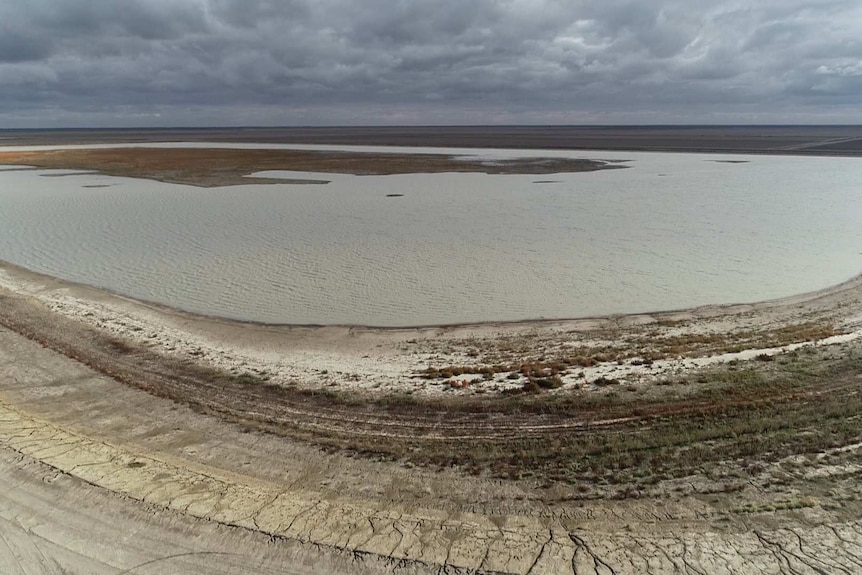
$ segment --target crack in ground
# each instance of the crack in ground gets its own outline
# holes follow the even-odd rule
[[[405,536],[404,531],[403,533],[396,523],[401,520],[402,515],[398,515],[400,516],[392,521],[392,526],[395,531],[399,536],[399,540],[392,549],[387,555],[390,557],[392,557],[394,553],[404,540]]]
[[[543,555],[547,547],[553,540],[553,532],[550,528],[548,531],[548,539],[542,545],[535,559],[530,566],[525,575],[530,575],[533,571],[537,565],[539,561]]]
[[[611,575],[617,575],[616,571],[607,563],[598,556],[587,544],[585,540],[572,532],[568,532],[568,536],[577,548],[581,548],[592,558],[594,565],[594,570],[598,575],[599,567],[603,567],[611,573]],[[573,572],[577,573],[575,560],[574,556],[572,562],[573,568]]]
[[[778,561],[779,565],[786,564],[788,571],[791,575],[805,575],[792,566],[789,558],[795,558],[821,575],[830,575],[815,566],[809,565],[804,561],[797,557],[792,553],[788,551],[779,543],[768,540],[761,532],[754,530],[753,532],[760,542],[762,546],[770,551],[775,559]]]
[[[838,529],[832,525],[826,525],[834,534],[839,541],[848,545],[860,546],[860,542],[850,540],[842,536]],[[844,548],[848,560],[862,568],[862,556],[858,555],[852,551],[848,546]]]
[[[686,572],[693,571],[697,575],[707,575],[707,573],[699,568],[696,567],[690,563],[687,558],[689,551],[687,543],[684,537],[680,537],[679,540],[682,545],[682,553],[681,558],[685,567]]]
[[[274,504],[285,492],[280,492],[275,495],[268,503],[264,503],[258,510],[246,518],[251,520],[257,530],[262,532],[266,532],[259,525],[257,520],[259,515],[266,509]],[[225,495],[227,494],[225,491]]]
[[[793,529],[788,529],[789,532],[796,536],[800,553],[800,557],[808,557],[812,561],[820,563],[829,567],[833,567],[848,575],[852,575],[852,573],[841,565],[836,564],[832,565],[806,552],[803,548],[803,538]]]

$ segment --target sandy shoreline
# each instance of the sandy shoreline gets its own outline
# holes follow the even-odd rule
[[[106,516],[132,503],[151,506],[150,518],[184,517],[173,540],[200,555],[183,568],[190,573],[210,570],[196,533],[225,540],[224,526],[249,534],[230,536],[239,553],[257,549],[254,533],[276,538],[261,559],[271,568],[298,555],[330,565],[333,572],[355,572],[359,556],[367,573],[387,572],[393,562],[416,573],[436,572],[445,564],[452,572],[539,573],[640,573],[647,562],[653,572],[794,573],[814,564],[823,572],[852,572],[862,537],[859,523],[858,442],[763,462],[741,473],[732,463],[708,464],[703,472],[625,488],[603,483],[547,483],[526,477],[504,480],[495,477],[324,452],[302,440],[308,430],[262,435],[224,420],[228,413],[187,408],[162,397],[164,390],[141,391],[118,370],[122,383],[86,368],[90,336],[140,345],[165,364],[235,366],[247,373],[266,365],[271,377],[319,379],[321,366],[342,366],[346,391],[397,392],[425,381],[407,374],[429,361],[480,360],[463,352],[521,340],[544,353],[562,343],[607,341],[611,331],[628,346],[639,346],[632,339],[712,333],[753,333],[751,343],[765,341],[772,332],[794,324],[828,323],[837,334],[818,342],[799,342],[769,349],[753,348],[743,351],[792,356],[791,345],[806,345],[813,351],[806,371],[854,351],[862,322],[862,280],[858,278],[818,292],[770,302],[543,324],[485,325],[417,329],[321,328],[254,325],[202,317],[142,303],[5,265],[0,274],[0,317],[48,347],[46,349],[1,327],[0,443],[16,462],[28,457],[71,478],[61,483],[66,493],[82,489],[69,481],[82,479],[90,486],[87,498]],[[448,419],[379,420],[382,432],[373,431],[369,410],[327,407],[325,402],[309,407],[324,416],[311,426],[320,433],[328,426],[350,423],[353,435],[395,442],[418,434],[455,441],[449,449],[463,450],[482,433],[516,445],[503,421],[449,412]],[[535,433],[542,443],[559,433],[622,432],[639,411],[613,421],[593,421],[582,411],[557,420],[540,414],[507,415],[520,437]],[[112,559],[96,547],[72,558],[65,550],[70,543],[58,525],[74,525],[74,507],[53,514],[53,544],[44,553],[69,567],[109,573]],[[0,471],[28,494],[21,502],[35,506],[43,482],[6,463]],[[130,370],[151,371],[143,355],[118,347],[95,363],[129,357]],[[52,329],[81,345],[77,361],[53,352]],[[628,383],[642,387],[644,400],[650,397],[656,363],[628,367],[646,372]],[[140,545],[120,563],[126,567],[158,557],[157,546]],[[549,394],[606,394],[605,387],[571,383]],[[851,373],[830,393],[851,398],[859,379]],[[471,393],[480,383],[464,389],[439,384],[435,395]],[[0,500],[0,514],[23,522],[16,506]],[[375,373],[392,383],[374,388],[363,380]],[[171,531],[141,524],[156,542]],[[698,340],[693,356],[708,352],[709,342]],[[227,406],[232,398],[219,390],[212,399]],[[812,389],[821,410],[823,388]],[[805,554],[794,547],[798,537],[805,541]],[[257,401],[252,408],[257,413],[267,405]],[[790,401],[805,401],[796,390]],[[690,358],[707,360],[725,353]],[[300,409],[289,417],[306,417]]]
[[[615,354],[615,358],[584,365],[572,365],[562,375],[562,391],[606,377],[632,384],[653,381],[665,375],[714,364],[784,353],[805,345],[849,342],[862,335],[861,276],[819,291],[758,303],[703,306],[695,309],[589,318],[396,328],[272,325],[202,316],[64,281],[0,262],[0,287],[35,297],[55,312],[159,351],[204,362],[234,374],[248,373],[278,384],[291,384],[310,389],[331,388],[367,392],[405,392],[427,395],[502,392],[522,386],[529,378],[502,371],[489,380],[481,368],[496,365],[516,366],[566,347],[579,350],[602,347],[604,355]],[[693,344],[675,354],[646,352],[629,340],[640,341],[645,334],[655,340],[719,333],[728,338],[724,347]],[[420,375],[429,368],[473,365],[477,370],[443,378],[423,379]],[[822,327],[818,330],[803,330],[780,341],[769,335],[794,323]],[[452,381],[469,382],[465,388],[452,387]],[[734,333],[746,334],[734,345]]]
[[[653,167],[663,175],[665,158],[655,165],[635,158],[630,170],[567,175],[566,185],[533,190],[530,177],[470,175],[397,177],[331,177],[330,187],[224,189],[203,195],[193,189],[97,175],[58,180],[40,171],[11,177],[9,227],[18,230],[6,247],[7,259],[51,273],[108,286],[127,294],[202,313],[272,322],[405,326],[454,324],[464,321],[566,318],[617,312],[649,312],[683,306],[744,301],[752,293],[758,299],[794,293],[837,282],[858,269],[853,231],[842,233],[828,216],[810,225],[823,229],[814,241],[782,241],[782,225],[758,228],[749,215],[762,208],[774,220],[775,209],[733,201],[740,212],[721,220],[712,209],[686,210],[694,219],[663,222],[676,209],[642,193],[643,203],[623,199],[639,226],[608,222],[592,233],[588,214],[604,208],[589,198],[593,193],[609,193],[645,185],[652,191],[683,189],[649,171]],[[741,167],[722,167],[690,156],[681,162],[719,182],[728,177],[727,189],[748,198],[747,178],[767,176],[772,167],[800,170],[800,191],[823,183],[804,179],[822,161],[834,174],[856,174],[852,160],[774,159]],[[95,245],[105,254],[103,277],[88,276],[86,261],[77,271],[69,266],[84,254],[74,250],[75,241],[52,242],[50,235],[75,235],[76,222],[46,203],[42,220],[55,222],[46,226],[14,214],[54,190],[79,190],[68,197],[82,212],[82,236],[103,230]],[[708,253],[712,226],[766,234],[765,249],[752,251],[729,240],[717,253]],[[122,255],[137,250],[145,261],[158,252],[179,261],[161,273],[158,261],[142,266]],[[658,249],[639,251],[646,244],[637,237],[640,227],[667,227],[656,239]],[[213,149],[151,148],[175,163],[186,163],[185,154]],[[140,219],[123,210],[113,214],[113,203],[134,205],[148,198]],[[144,237],[158,249],[126,244],[124,238]],[[492,200],[497,191],[517,197],[516,206]],[[410,190],[404,200],[382,200],[384,192]],[[478,208],[487,217],[475,218],[473,192],[489,205]],[[171,217],[161,223],[158,208],[171,205]],[[480,256],[459,238],[469,238],[483,249]],[[177,226],[168,233],[152,234],[168,221]],[[317,172],[290,173],[285,177],[314,178]],[[545,204],[567,206],[546,215]],[[111,190],[82,190],[90,185],[111,186]],[[820,242],[835,255],[821,258]],[[236,215],[219,214],[229,204]],[[19,193],[31,188],[38,191],[33,197]],[[490,160],[495,152],[487,151],[477,156]],[[327,221],[344,222],[330,230]],[[717,189],[707,197],[725,197]],[[533,224],[544,216],[551,224]],[[486,245],[481,238],[499,238]],[[218,264],[199,265],[210,258]],[[340,294],[330,302],[325,294]],[[604,245],[616,246],[603,254]]]

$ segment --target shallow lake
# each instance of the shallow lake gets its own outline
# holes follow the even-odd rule
[[[54,171],[21,171],[0,167],[0,259],[45,273],[199,313],[263,322],[395,326],[570,317],[675,309],[705,304],[763,300],[818,289],[846,280],[862,270],[862,159],[691,154],[368,148],[325,148],[470,154],[496,157],[563,156],[626,161],[627,169],[549,175],[422,174],[390,176],[363,176],[263,172],[268,175],[332,180],[328,185],[254,185],[207,189],[141,180]],[[314,146],[265,146],[320,149]]]

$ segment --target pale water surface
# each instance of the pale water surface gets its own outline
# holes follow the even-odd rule
[[[568,317],[673,309],[704,304],[762,300],[817,289],[848,279],[862,270],[862,159],[638,153],[455,150],[490,157],[562,156],[629,160],[630,169],[555,175],[424,174],[383,177],[280,173],[285,176],[333,180],[329,185],[254,185],[209,189],[95,175],[44,176],[64,172],[0,170],[0,258],[38,271],[195,312],[247,320],[278,323],[357,324],[391,326]],[[748,160],[736,165],[715,160]],[[407,150],[448,153],[454,150]]]

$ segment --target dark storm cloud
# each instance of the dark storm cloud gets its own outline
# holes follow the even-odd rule
[[[0,0],[0,125],[61,125],[478,123],[711,122],[862,122],[862,4],[856,0],[602,0],[363,0]]]

